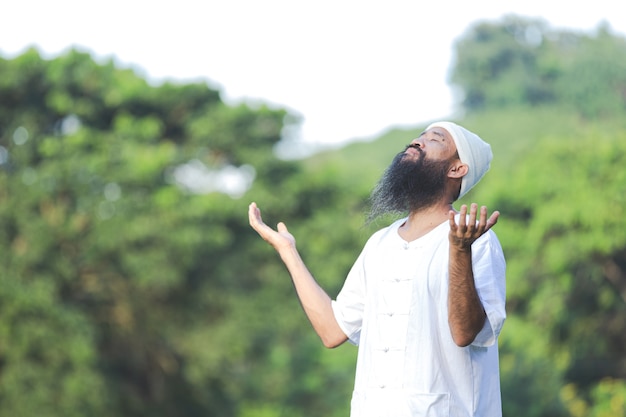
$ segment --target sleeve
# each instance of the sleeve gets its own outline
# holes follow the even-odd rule
[[[349,272],[343,286],[336,299],[332,301],[332,307],[336,321],[351,343],[355,345],[359,345],[363,319],[366,295],[365,274],[364,261],[367,245],[366,245]]]
[[[483,328],[476,337],[472,344],[473,346],[486,347],[496,343],[506,317],[505,303],[506,293],[505,274],[506,264],[502,248],[494,232],[490,231],[475,242],[472,248],[472,261],[474,278],[477,291],[487,315],[487,319]]]

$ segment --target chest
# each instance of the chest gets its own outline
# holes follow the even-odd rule
[[[427,308],[432,304],[439,305],[447,297],[448,275],[448,253],[447,242],[436,241],[429,244],[415,245],[410,244],[381,246],[366,259],[365,266],[365,275],[368,298],[378,313],[393,312],[407,315],[411,309],[416,310]]]

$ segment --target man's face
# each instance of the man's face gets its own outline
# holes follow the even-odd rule
[[[452,137],[447,130],[440,127],[435,127],[421,133],[418,137],[412,140],[405,150],[406,157],[407,159],[420,157],[418,151],[421,150],[421,154],[425,154],[429,158],[435,160],[449,159],[456,155],[456,145]]]
[[[407,146],[405,150],[396,156],[379,181],[370,197],[371,209],[369,217],[370,221],[384,214],[393,213],[399,214],[412,211],[431,206],[439,201],[444,195],[447,176],[452,161],[456,159],[456,148],[452,139],[444,129],[436,128],[425,132]]]

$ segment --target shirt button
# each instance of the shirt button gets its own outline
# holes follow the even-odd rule
[[[404,245],[403,244],[405,250],[409,249],[409,244],[405,242]]]
[[[382,350],[386,353],[390,350],[388,349],[390,348],[386,347]]]
[[[383,384],[381,384],[380,387],[380,389],[384,389],[386,386]]]

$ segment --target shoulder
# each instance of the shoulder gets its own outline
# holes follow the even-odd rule
[[[397,220],[385,227],[376,231],[376,232],[372,234],[368,240],[368,243],[373,242],[379,242],[390,236],[391,236],[395,233],[397,234],[398,229],[407,219],[406,217]]]
[[[363,248],[363,252],[367,252],[372,249],[378,248],[382,245],[386,245],[391,244],[397,239],[399,239],[398,228],[406,221],[406,217],[401,219],[397,220],[385,227],[378,230],[371,235],[366,242]]]

